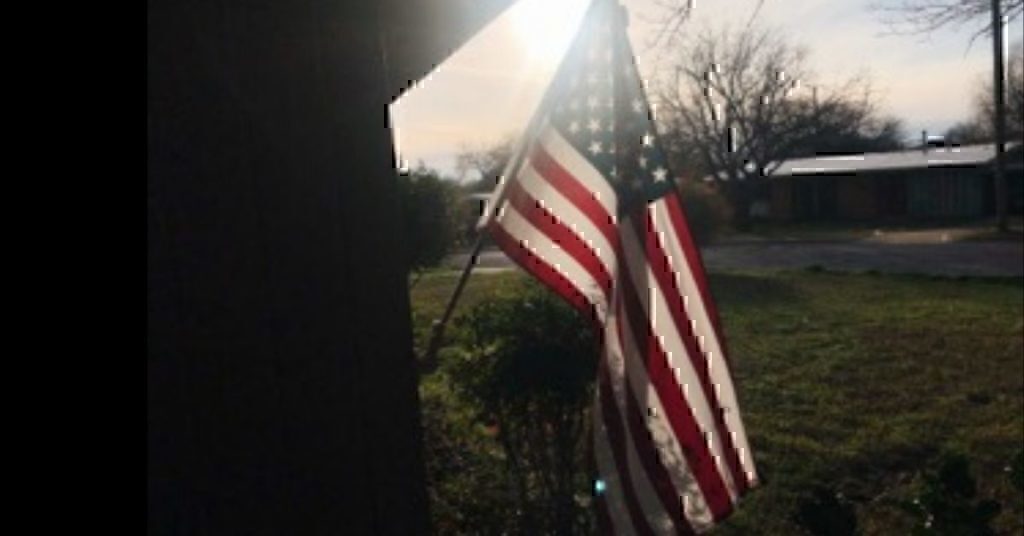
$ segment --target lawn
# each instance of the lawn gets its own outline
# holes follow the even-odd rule
[[[798,534],[798,512],[823,508],[814,496],[842,497],[836,502],[855,514],[860,534],[907,534],[915,519],[900,506],[921,495],[923,474],[948,452],[965,454],[977,485],[977,499],[997,500],[1002,509],[991,524],[998,534],[1024,534],[1024,495],[1012,485],[1009,466],[1024,446],[1024,287],[1020,279],[945,279],[907,276],[862,275],[809,272],[711,274],[711,285],[721,313],[747,430],[764,485],[752,492],[717,534]],[[439,316],[456,278],[453,273],[427,273],[411,290],[418,349],[423,347],[431,319]],[[499,274],[473,274],[456,315],[495,294],[513,292],[525,275],[510,272]],[[447,393],[444,379],[435,374],[425,377],[421,391],[426,407],[457,403]],[[465,421],[465,413],[453,405],[451,426],[462,426],[469,435],[485,433]],[[445,490],[431,490],[435,503]]]

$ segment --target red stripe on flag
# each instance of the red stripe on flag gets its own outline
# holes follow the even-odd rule
[[[710,321],[720,348],[727,373],[731,375],[732,366],[730,360],[727,342],[722,333],[721,323],[716,304],[712,298],[700,252],[696,246],[685,217],[685,211],[680,200],[678,192],[673,192],[664,198],[672,224],[681,245],[693,278],[698,288],[704,308]],[[748,488],[756,483],[756,479],[752,481],[745,471],[741,471],[743,476],[742,480]]]
[[[502,251],[525,270],[536,277],[557,294],[561,296],[593,322],[595,317],[592,304],[577,288],[574,284],[542,259],[535,255],[513,237],[499,224],[492,220],[488,227],[493,238]]]
[[[646,519],[642,508],[637,498],[628,463],[628,456],[621,416],[616,402],[608,374],[606,361],[602,359],[598,367],[598,377],[599,385],[597,394],[608,441],[611,448],[628,512],[634,528],[638,534],[654,534]]]
[[[601,286],[607,299],[611,294],[612,280],[604,265],[589,246],[523,189],[519,181],[515,181],[508,185],[507,197],[508,201],[521,215],[577,261],[582,267],[588,271]]]
[[[637,293],[641,290],[634,287],[627,262],[621,262],[620,269],[619,293],[621,292],[625,316],[631,327],[640,355],[652,384],[657,392],[669,422],[715,520],[720,520],[729,514],[732,508],[732,501],[707,445],[702,431],[685,399],[668,363],[667,356],[651,328]],[[629,225],[628,221],[621,225]]]
[[[718,312],[715,304],[711,297],[702,259],[685,219],[685,212],[682,206],[677,193],[673,192],[664,198],[673,227],[681,245],[688,264],[701,296],[701,300],[704,306],[723,352],[723,358],[728,365],[728,357],[725,345],[725,340],[722,334]]]
[[[679,493],[676,489],[666,469],[657,454],[657,450],[654,444],[653,438],[644,420],[643,414],[634,396],[628,388],[630,384],[627,377],[626,382],[626,397],[627,407],[626,414],[630,431],[646,472],[662,504],[676,528],[676,533],[683,535],[693,534],[693,530],[687,521]]]
[[[615,223],[612,217],[595,198],[592,190],[588,189],[538,144],[533,150],[530,159],[531,164],[538,174],[556,189],[590,219],[606,238],[615,251],[619,252],[619,239],[615,229]]]
[[[640,224],[636,224],[638,234],[643,233],[648,262],[664,297],[677,331],[683,343],[690,362],[700,382],[701,389],[711,408],[715,423],[715,428],[738,494],[743,493],[749,488],[741,466],[738,452],[735,448],[732,437],[724,421],[724,414],[711,382],[707,362],[702,353],[697,342],[690,319],[685,309],[682,295],[672,274],[668,257],[658,240],[657,231],[654,220],[648,211],[643,230]]]

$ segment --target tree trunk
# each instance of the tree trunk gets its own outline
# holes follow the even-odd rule
[[[749,231],[751,228],[750,218],[751,196],[751,189],[750,178],[742,180],[731,180],[727,189],[729,193],[729,199],[733,208],[733,224],[736,230],[741,231]]]

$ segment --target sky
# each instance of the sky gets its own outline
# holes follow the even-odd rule
[[[461,151],[487,148],[506,137],[516,137],[526,125],[547,86],[589,0],[518,0],[391,106],[391,119],[399,165],[424,164],[452,177],[456,176],[455,157]],[[918,138],[922,130],[937,134],[971,115],[976,90],[991,74],[991,40],[982,37],[969,44],[978,21],[959,28],[943,28],[927,35],[895,35],[881,20],[881,15],[868,9],[880,0],[764,0],[755,23],[782,32],[791,43],[809,49],[808,67],[818,75],[814,83],[822,86],[837,85],[857,74],[869,77],[882,113],[903,119],[909,138]],[[651,45],[661,11],[657,0],[619,0],[629,10],[629,34],[643,77],[652,78],[660,59],[668,54]],[[695,0],[693,15],[682,27],[685,35],[702,29],[743,28],[754,13],[758,0]],[[1023,32],[1020,19],[1007,27],[1008,45],[1018,41]]]

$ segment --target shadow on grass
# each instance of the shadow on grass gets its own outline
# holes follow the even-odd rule
[[[798,294],[793,284],[775,275],[759,275],[735,273],[714,273],[709,275],[709,283],[715,299],[718,303],[730,306],[757,307],[793,301],[798,298]]]

